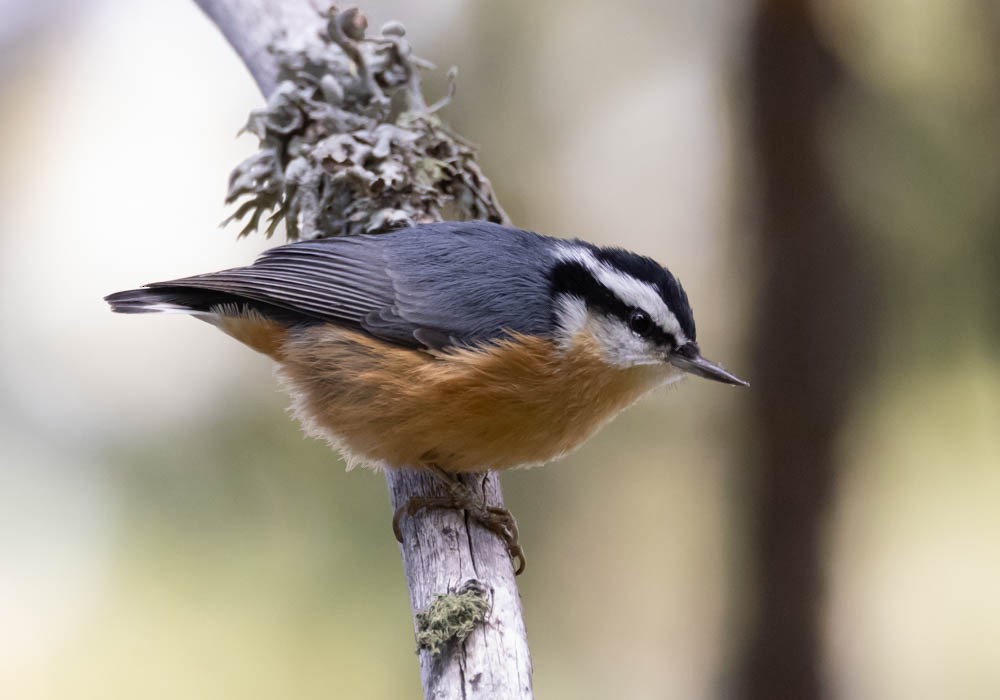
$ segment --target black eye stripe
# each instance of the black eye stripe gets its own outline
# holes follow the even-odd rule
[[[596,309],[620,319],[626,326],[631,327],[630,319],[633,313],[637,311],[648,315],[647,311],[630,306],[624,302],[608,288],[595,279],[591,271],[581,263],[571,260],[558,263],[553,269],[551,277],[552,292],[554,297],[563,294],[582,298],[588,307]],[[642,335],[659,345],[677,347],[676,338],[670,333],[665,331],[650,318],[650,330]]]
[[[668,346],[672,348],[676,348],[677,344],[675,336],[671,333],[667,332],[660,328],[657,324],[653,323],[650,332],[643,336],[655,342],[655,344],[663,346]]]
[[[653,259],[618,248],[603,248],[581,242],[599,261],[649,284],[657,289],[667,306],[675,315],[685,336],[692,341],[696,335],[693,315],[687,296],[678,279]]]
[[[562,261],[553,268],[551,282],[553,295],[566,294],[582,298],[589,307],[598,309],[610,315],[614,315],[626,321],[632,308],[620,300],[612,291],[596,280],[591,272],[581,263],[574,261]]]

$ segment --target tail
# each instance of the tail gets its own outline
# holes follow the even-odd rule
[[[289,326],[301,322],[301,318],[283,309],[217,291],[167,286],[129,290],[115,293],[105,297],[113,312],[130,314],[143,313],[180,313],[189,315],[213,325],[255,350],[276,359],[280,358],[286,332]]]
[[[134,289],[110,294],[104,298],[114,313],[148,313],[167,312],[200,315],[213,313],[213,308],[234,300],[231,295],[212,291],[186,288],[161,287]]]
[[[286,326],[312,324],[318,321],[292,310],[238,295],[220,291],[165,284],[118,292],[104,297],[113,312],[129,314],[148,313],[179,313],[189,315],[218,326],[228,318],[250,315]]]

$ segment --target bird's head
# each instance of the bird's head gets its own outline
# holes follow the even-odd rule
[[[601,248],[580,242],[567,242],[558,246],[551,278],[556,334],[560,343],[569,346],[582,332],[596,342],[606,362],[621,368],[645,365],[668,365],[688,373],[731,385],[748,386],[747,382],[702,357],[697,343],[694,318],[687,296],[679,282],[668,270],[649,258],[619,248]]]

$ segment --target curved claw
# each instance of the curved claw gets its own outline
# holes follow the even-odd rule
[[[526,559],[522,548],[519,543],[519,531],[514,516],[505,508],[494,506],[488,506],[476,512],[470,511],[474,518],[504,542],[509,556],[515,564],[515,576],[522,574],[526,567]]]
[[[510,511],[505,508],[493,506],[489,506],[485,510],[490,516],[500,521],[500,526],[506,529],[507,532],[503,539],[511,541],[516,546],[519,539],[519,532],[516,521]]]
[[[424,496],[413,496],[403,505],[398,507],[393,514],[392,524],[393,532],[398,542],[402,545],[403,539],[400,524],[401,517],[405,514],[411,517],[417,514],[422,510],[430,508],[450,508],[461,507],[455,505],[454,499],[446,497]]]
[[[521,575],[524,571],[526,567],[526,559],[522,549],[519,545],[516,544],[507,550],[513,562],[516,560],[517,565],[514,570],[514,575],[517,576]]]
[[[397,542],[401,544],[403,543],[403,538],[400,526],[400,520],[403,514],[407,509],[406,505],[397,508],[393,514],[392,523],[392,529]]]
[[[430,508],[447,508],[463,510],[503,542],[512,561],[515,576],[520,575],[526,569],[526,558],[519,542],[519,531],[514,516],[505,508],[494,506],[488,506],[475,498],[470,489],[460,482],[445,474],[439,474],[449,490],[449,496],[415,496],[410,498],[407,503],[397,508],[393,514],[392,525],[393,532],[398,542],[403,544],[403,537],[400,525],[401,518],[405,514],[412,517],[422,510]]]
[[[526,569],[526,559],[522,548],[519,543],[519,531],[515,520],[508,510],[498,507],[479,507],[461,502],[457,503],[448,499],[429,497],[413,497],[404,505],[397,508],[392,518],[392,528],[397,541],[402,545],[403,539],[400,523],[403,514],[412,516],[427,508],[453,508],[466,511],[476,521],[499,538],[504,544],[515,568],[515,576],[520,575]]]

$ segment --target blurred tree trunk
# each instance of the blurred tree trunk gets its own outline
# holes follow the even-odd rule
[[[762,286],[754,326],[750,432],[754,443],[750,493],[752,590],[751,609],[753,620],[740,668],[741,697],[764,700],[823,697],[822,618],[824,599],[825,530],[837,474],[837,438],[850,404],[867,334],[862,330],[863,282],[857,254],[857,238],[839,202],[825,152],[836,99],[848,79],[844,69],[822,44],[808,0],[758,0],[751,26],[749,69],[752,132],[760,215],[756,244]]]

